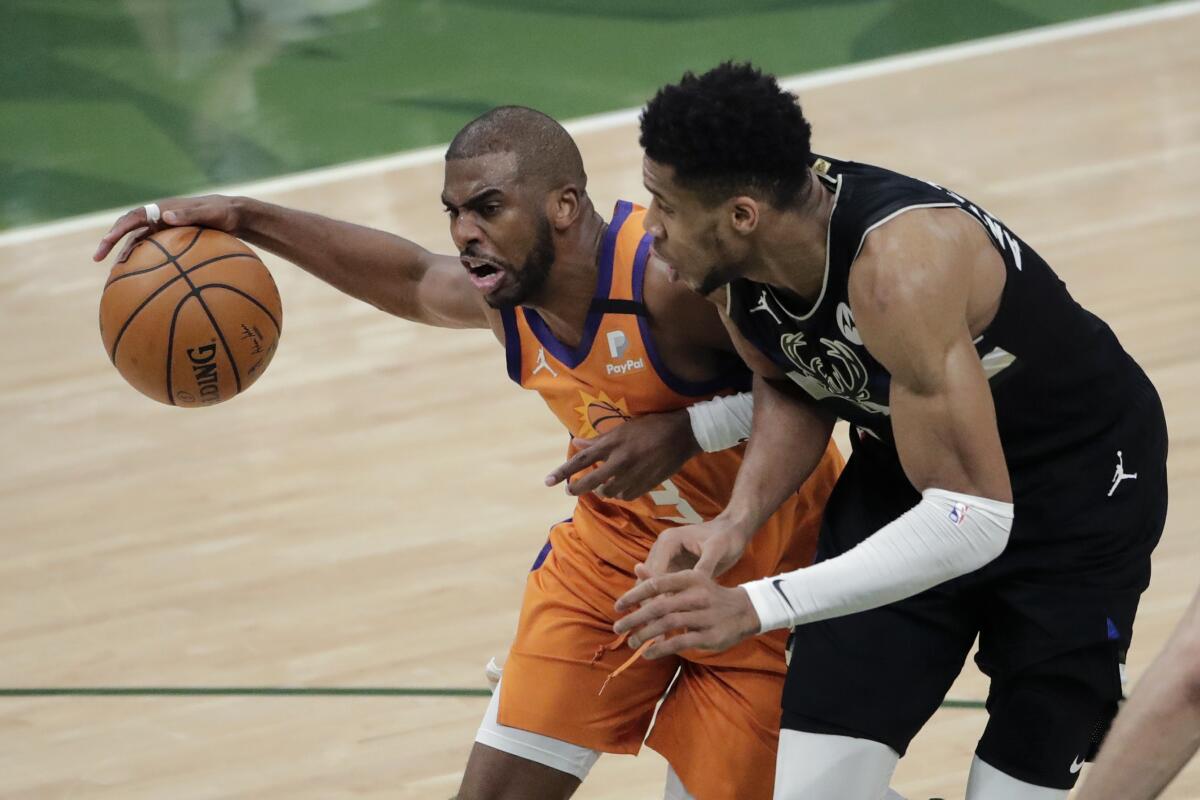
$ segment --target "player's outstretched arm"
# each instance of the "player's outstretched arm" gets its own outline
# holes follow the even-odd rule
[[[224,231],[285,258],[347,294],[398,316],[438,327],[481,328],[490,326],[483,300],[470,284],[466,271],[456,257],[433,254],[413,242],[378,230],[248,198],[213,195],[160,201],[161,221],[151,223],[144,207],[130,211],[118,219],[99,244],[93,258],[102,261],[122,238],[132,233],[120,257],[126,257],[131,247],[151,232],[166,227],[198,225]]]
[[[1090,768],[1077,800],[1150,800],[1157,797],[1200,747],[1200,594],[1197,594],[1165,648],[1139,681],[1129,701],[1124,705],[1103,745],[1096,763]]]

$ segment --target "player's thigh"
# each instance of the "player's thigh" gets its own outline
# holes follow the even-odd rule
[[[978,630],[974,606],[951,583],[877,609],[800,626],[794,632],[789,669],[783,695],[782,727],[798,731],[846,736],[881,742],[903,756],[911,739],[937,709],[963,665]]]
[[[549,550],[528,579],[517,632],[506,663],[500,687],[498,723],[540,734],[602,752],[638,753],[656,706],[670,684],[678,665],[677,659],[636,660],[605,688],[605,679],[633,653],[629,648],[617,643],[611,628],[615,620],[614,601],[633,584],[634,578],[595,556],[569,522],[552,529]]]
[[[502,725],[498,721],[499,691],[492,696],[476,736],[476,742],[471,752],[458,796],[459,800],[471,800],[533,797],[553,799],[569,797],[586,777],[600,755],[598,751],[521,729]]]
[[[778,663],[763,669],[748,665],[749,659],[742,659],[743,666],[726,667],[707,662],[684,661],[674,685],[660,707],[647,743],[671,764],[685,788],[698,800],[767,800],[771,799],[779,729],[780,703],[784,675],[782,645],[777,650]]]
[[[1092,758],[1117,711],[1122,694],[1121,677],[1142,584],[1137,564],[1129,564],[1129,585],[1107,587],[1071,585],[1065,578],[1008,579],[994,589],[982,626],[977,664],[992,680],[988,700],[989,722],[976,752],[985,762],[1007,774],[1035,785],[1067,789],[1074,785],[1083,762]]]

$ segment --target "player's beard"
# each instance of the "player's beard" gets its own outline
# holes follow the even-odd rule
[[[492,308],[508,308],[525,304],[540,293],[544,286],[556,257],[556,250],[550,223],[546,216],[542,215],[539,220],[536,240],[533,247],[519,270],[507,270],[511,285],[486,297],[486,301]]]

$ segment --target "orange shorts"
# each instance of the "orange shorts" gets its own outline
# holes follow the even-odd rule
[[[755,637],[721,653],[695,650],[655,661],[639,659],[598,694],[607,676],[633,653],[627,646],[602,650],[614,641],[615,601],[636,582],[632,573],[597,555],[589,540],[599,534],[584,520],[569,520],[552,527],[544,556],[528,577],[517,633],[504,669],[498,715],[499,723],[606,753],[637,754],[643,742],[664,756],[696,800],[768,800],[772,796],[785,661],[786,631]],[[729,585],[811,564],[824,503],[840,469],[841,459],[834,451],[797,497],[785,504],[757,536],[737,565],[719,581]]]

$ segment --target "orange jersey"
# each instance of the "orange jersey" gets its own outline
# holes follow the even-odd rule
[[[672,374],[657,354],[642,294],[651,241],[642,226],[645,210],[625,201],[618,203],[601,246],[596,292],[579,346],[571,348],[559,341],[535,310],[522,307],[502,310],[509,376],[523,387],[537,391],[572,435],[590,439],[633,416],[681,409],[704,399],[748,389],[751,373],[732,353],[727,373],[704,384],[691,383]],[[630,501],[598,498],[594,493],[580,497],[574,517],[575,525],[598,553],[616,564],[630,565],[629,558],[641,561],[659,533],[668,527],[711,519],[726,508],[745,445],[714,453],[702,453],[689,460],[678,473],[647,494]],[[820,508],[805,510],[819,515]]]

